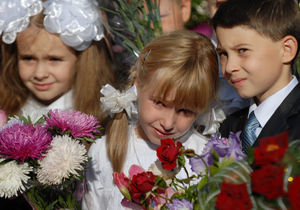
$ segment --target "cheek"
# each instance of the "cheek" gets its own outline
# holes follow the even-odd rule
[[[53,69],[53,75],[55,75],[56,79],[59,81],[66,83],[70,82],[72,78],[73,72],[73,67],[67,66],[68,67],[63,67],[59,69]]]
[[[161,21],[162,29],[163,33],[166,33],[174,30],[175,29],[174,24],[174,23],[170,17],[170,15],[167,16],[162,18]]]
[[[182,133],[185,133],[193,124],[196,118],[197,117],[180,117],[182,118],[178,119],[177,125],[177,129]]]
[[[19,64],[18,68],[19,74],[20,77],[22,81],[29,80],[33,72],[33,70],[32,69],[25,66],[26,65]]]

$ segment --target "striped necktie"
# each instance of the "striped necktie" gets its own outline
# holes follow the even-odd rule
[[[254,111],[253,110],[250,114],[250,115],[246,122],[245,129],[243,135],[243,141],[242,143],[243,151],[246,155],[248,152],[248,147],[252,146],[256,139],[255,131],[260,125],[254,113]]]

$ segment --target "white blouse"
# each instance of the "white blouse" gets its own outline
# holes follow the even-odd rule
[[[22,115],[27,114],[33,113],[33,112],[38,110],[42,112],[45,111],[45,112],[50,110],[51,109],[60,109],[64,110],[73,109],[73,103],[72,94],[72,90],[65,94],[49,105],[48,106],[43,104],[42,104],[36,100],[33,96],[29,96],[29,97],[21,109]]]
[[[116,210],[123,209],[121,203],[123,196],[119,190],[113,182],[113,170],[111,162],[108,159],[106,151],[106,136],[104,136],[100,139],[96,139],[96,143],[93,143],[88,153],[89,157],[92,157],[88,164],[86,178],[87,188],[83,198],[82,205],[82,210],[97,210],[101,209],[106,210]],[[149,166],[157,160],[156,149],[159,145],[154,144],[150,141],[146,141],[137,137],[134,130],[134,126],[130,126],[129,138],[129,142],[126,160],[122,171],[128,176],[128,171],[132,164],[139,165],[146,170],[148,170]],[[207,139],[192,128],[183,136],[179,139],[185,147],[185,148],[194,149],[197,154],[201,154],[207,141]],[[191,166],[189,165],[189,161],[186,161],[186,167],[190,175],[195,174],[191,170]],[[186,173],[182,169],[177,176],[179,178],[186,178]]]

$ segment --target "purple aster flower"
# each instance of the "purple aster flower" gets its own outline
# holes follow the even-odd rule
[[[64,133],[64,132],[69,131],[72,136],[76,139],[84,137],[88,137],[92,139],[95,139],[94,134],[101,132],[97,129],[100,128],[100,125],[97,125],[99,122],[94,116],[85,114],[78,111],[72,111],[68,110],[64,111],[60,110],[50,110],[49,112],[49,116],[45,117],[46,123],[45,128],[51,130],[56,130],[56,128],[61,129],[61,135],[65,134]]]
[[[169,203],[165,205],[171,210],[192,210],[193,208],[193,204],[188,201],[184,199],[178,200],[180,199],[174,199],[173,198],[172,203]]]
[[[22,164],[27,158],[32,158],[33,160],[42,158],[44,154],[45,150],[49,149],[49,145],[52,139],[51,135],[40,125],[35,126],[22,124],[17,123],[7,127],[1,131],[0,136],[0,157],[18,159],[20,159]]]
[[[205,147],[201,156],[209,167],[213,164],[213,159],[211,151],[211,149],[217,150],[216,151],[219,156],[219,160],[221,163],[223,159],[227,156],[227,158],[232,157],[237,161],[245,157],[246,156],[242,151],[242,146],[241,142],[239,138],[241,132],[237,132],[236,134],[232,133],[231,132],[228,139],[224,138],[219,138],[215,135],[213,135],[213,139],[209,140]],[[193,171],[199,174],[204,171],[205,173],[206,167],[204,163],[199,157],[195,156],[192,158],[190,158],[189,162]]]

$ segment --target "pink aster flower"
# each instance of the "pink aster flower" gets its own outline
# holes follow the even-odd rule
[[[78,139],[84,137],[88,137],[92,139],[95,139],[94,134],[100,133],[99,132],[98,128],[101,126],[96,124],[100,123],[99,122],[94,116],[85,114],[78,111],[74,111],[66,110],[67,111],[59,110],[50,110],[49,112],[49,116],[45,117],[46,123],[45,128],[51,130],[57,130],[57,128],[61,130],[61,134],[62,136],[65,132],[68,133],[68,132],[76,139]]]
[[[36,126],[23,124],[19,124],[17,123],[6,127],[1,131],[0,136],[0,157],[8,158],[12,158],[16,160],[20,159],[22,164],[27,158],[32,158],[33,160],[43,158],[45,150],[49,149],[49,145],[52,139],[51,135],[44,129],[39,125]]]

